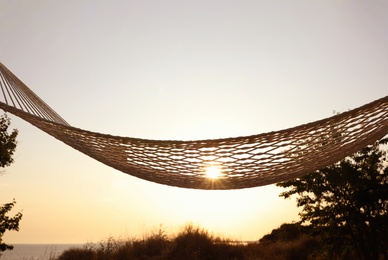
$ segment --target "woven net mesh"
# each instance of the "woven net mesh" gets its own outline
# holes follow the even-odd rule
[[[372,143],[384,137],[388,132],[388,96],[352,110],[318,121],[279,131],[241,137],[208,140],[180,141],[151,140],[108,135],[84,130],[71,126],[63,119],[0,62],[0,82],[2,98],[0,102],[0,108],[21,118],[70,146],[95,159],[124,173],[157,183],[186,188],[203,189],[239,189],[267,185],[302,176],[334,163]],[[220,173],[219,178],[208,178],[207,172],[215,167]]]

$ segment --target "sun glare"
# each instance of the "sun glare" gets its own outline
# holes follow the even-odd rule
[[[206,177],[210,179],[218,179],[222,174],[220,167],[213,165],[214,166],[210,166],[206,168]]]

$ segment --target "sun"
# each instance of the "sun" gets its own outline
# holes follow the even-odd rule
[[[211,165],[213,166],[208,166],[205,171],[205,174],[207,178],[215,180],[216,179],[217,179],[222,176],[222,173],[220,167],[215,165]]]

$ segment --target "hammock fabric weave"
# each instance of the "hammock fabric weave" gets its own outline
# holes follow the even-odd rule
[[[267,185],[302,176],[337,162],[345,157],[354,153],[382,138],[388,133],[388,96],[352,110],[325,119],[284,130],[242,137],[209,140],[177,141],[149,140],[108,135],[88,131],[72,127],[35,94],[0,62],[0,81],[2,100],[0,98],[0,108],[21,118],[70,146],[105,164],[130,175],[149,181],[178,187],[200,189],[239,189]],[[208,178],[206,174],[209,167],[217,167],[222,174],[216,179]]]

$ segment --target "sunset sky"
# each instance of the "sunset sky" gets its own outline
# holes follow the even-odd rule
[[[388,95],[388,0],[367,1],[249,0],[232,1],[226,0],[106,1],[94,0],[60,1],[26,0],[14,1],[0,0],[0,61],[73,126],[96,132],[123,136],[165,140],[176,139],[186,140],[242,136],[283,129],[331,116],[334,111],[345,111]],[[273,185],[232,191],[207,191],[176,188],[140,180],[106,166],[71,148],[11,114],[12,127],[20,130],[14,164],[0,176],[0,204],[17,200],[14,212],[24,211],[19,232],[7,232],[3,240],[8,243],[76,243],[97,242],[110,236],[118,238],[139,237],[162,227],[172,234],[189,222],[217,234],[239,240],[257,240],[282,224],[298,219],[298,210],[293,200],[284,200],[277,195],[283,190]]]

